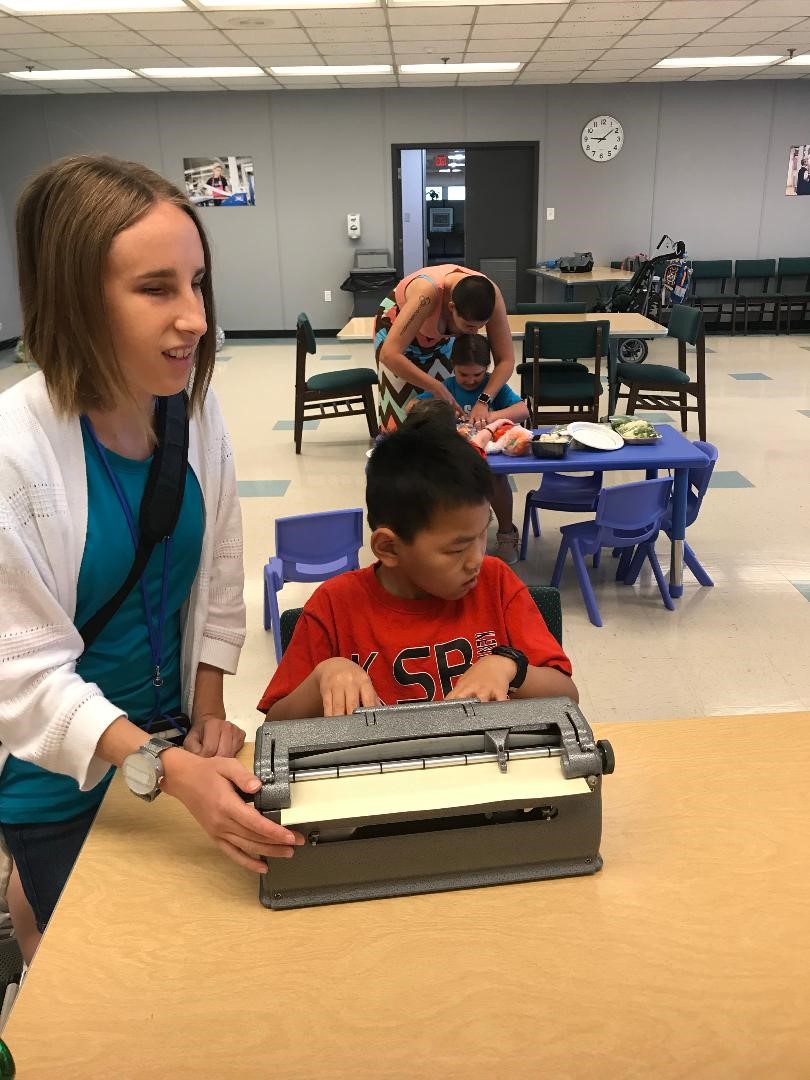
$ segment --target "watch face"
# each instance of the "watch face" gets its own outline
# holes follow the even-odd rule
[[[622,125],[616,118],[609,115],[600,115],[588,122],[582,130],[581,143],[583,151],[588,158],[597,163],[606,163],[616,157],[623,147],[624,137]]]
[[[137,795],[151,795],[156,787],[158,774],[156,760],[146,753],[136,752],[127,756],[122,763],[122,773],[129,788]]]

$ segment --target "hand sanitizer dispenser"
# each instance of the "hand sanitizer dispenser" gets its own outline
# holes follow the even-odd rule
[[[359,240],[361,237],[361,233],[360,214],[347,214],[347,230],[349,238],[353,240]]]

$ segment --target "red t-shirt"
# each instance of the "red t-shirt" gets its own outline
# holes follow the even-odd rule
[[[572,664],[549,630],[524,584],[499,558],[485,557],[476,586],[461,599],[448,601],[436,598],[404,599],[391,595],[379,584],[374,567],[344,573],[323,583],[306,603],[287,651],[257,707],[264,712],[298,687],[321,661],[333,657],[346,657],[366,669],[382,702],[386,704],[444,699],[452,690],[455,680],[496,645],[509,645],[525,653],[531,665],[553,667],[570,676]]]

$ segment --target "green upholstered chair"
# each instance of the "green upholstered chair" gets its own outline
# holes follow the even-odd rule
[[[738,259],[735,263],[735,310],[733,314],[732,335],[736,325],[736,313],[741,307],[743,312],[743,331],[747,336],[749,325],[749,315],[751,308],[760,310],[757,326],[760,330],[766,327],[766,311],[771,306],[773,310],[773,317],[769,328],[779,333],[781,298],[778,293],[769,291],[771,282],[775,277],[776,264],[774,259]]]
[[[620,387],[619,399],[627,397],[626,414],[633,415],[637,408],[656,410],[677,409],[680,413],[682,430],[687,431],[687,412],[698,412],[699,439],[706,442],[705,361],[705,333],[703,312],[687,305],[679,305],[672,308],[667,334],[678,342],[678,366],[645,363],[639,364],[621,362],[616,366]],[[694,380],[687,372],[686,349],[687,343],[696,347],[697,372]],[[689,396],[696,398],[696,405],[688,405]],[[621,393],[621,385],[628,387],[628,394]]]
[[[724,309],[729,308],[733,326],[735,306],[734,293],[727,293],[727,286],[733,277],[732,260],[724,259],[721,260],[692,260],[691,294],[688,299],[689,304],[698,308],[702,311],[716,309],[718,318],[712,329],[720,330]]]
[[[528,586],[528,589],[550,632],[561,646],[563,633],[561,600],[559,589],[549,586]],[[295,608],[282,611],[280,618],[280,632],[282,651],[282,655],[288,646],[303,608]]]
[[[378,384],[378,375],[370,368],[357,368],[319,373],[306,379],[306,355],[314,355],[316,351],[315,337],[308,317],[302,313],[297,320],[294,434],[296,453],[300,455],[304,419],[328,419],[365,414],[370,436],[375,437],[379,431],[372,388]]]
[[[521,377],[527,380],[525,398],[529,406],[531,425],[565,423],[575,420],[597,421],[600,395],[603,391],[601,376],[601,360],[607,353],[609,338],[609,320],[558,323],[527,322],[524,334],[524,351],[532,359],[517,366]],[[576,361],[586,359],[594,360],[594,372]],[[548,365],[549,359],[557,362]]]
[[[799,326],[805,322],[810,304],[810,258],[804,257],[779,258],[777,278],[777,291],[780,295],[780,307],[785,311],[787,333],[791,332],[793,311],[797,309],[800,313],[798,321]]]
[[[585,302],[564,302],[562,303],[517,303],[516,308],[516,314],[528,315],[532,314],[553,315],[564,315],[584,314],[588,308]],[[530,388],[532,367],[530,349],[524,333],[522,352],[522,362],[518,364],[516,370],[520,377],[520,390],[521,396],[527,399],[531,396]],[[579,364],[575,361],[564,358],[560,360],[545,361],[543,366],[546,371],[556,368],[565,371],[577,370],[586,374],[588,368],[584,365]]]

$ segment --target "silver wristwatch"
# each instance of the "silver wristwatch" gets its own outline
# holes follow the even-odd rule
[[[153,802],[161,792],[160,782],[164,777],[164,769],[159,757],[165,750],[173,748],[174,744],[158,737],[152,737],[146,744],[124,758],[121,768],[124,779],[131,792],[144,801]]]

